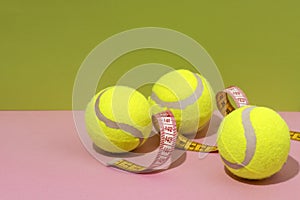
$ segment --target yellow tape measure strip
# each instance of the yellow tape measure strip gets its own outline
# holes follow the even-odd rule
[[[132,162],[124,159],[120,159],[122,160],[119,160],[110,164],[109,166],[110,166],[123,170],[136,173],[141,173],[141,172],[145,173],[147,168],[145,167]]]
[[[290,131],[290,138],[293,140],[300,141],[300,132],[292,131]]]
[[[201,143],[195,142],[187,138],[180,134],[179,133],[176,144],[176,148],[181,149],[183,149],[188,151],[203,152],[205,153],[216,152],[218,151],[218,148],[215,146],[206,145]]]

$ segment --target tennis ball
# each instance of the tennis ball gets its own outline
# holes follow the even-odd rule
[[[227,169],[235,175],[242,178],[251,179],[263,179],[271,176],[280,170],[287,159],[290,147],[289,128],[283,119],[274,111],[268,108],[251,106],[244,106],[232,112],[223,119],[218,131],[218,138],[217,142],[220,155]]]
[[[103,90],[94,96],[87,106],[85,113],[85,119],[87,131],[91,139],[96,146],[107,152],[118,153],[127,152],[133,150],[145,142],[151,131],[151,118],[149,114],[149,105],[147,99],[139,92],[131,88],[123,86],[114,86]]]
[[[174,115],[176,121],[177,127],[179,132],[183,134],[191,134],[195,133],[203,128],[209,121],[211,117],[213,108],[213,103],[212,92],[211,88],[209,84],[205,78],[199,74],[183,69],[172,71],[164,75],[153,85],[152,90],[152,94],[148,99],[149,103],[152,107],[152,112],[157,113],[169,109]]]

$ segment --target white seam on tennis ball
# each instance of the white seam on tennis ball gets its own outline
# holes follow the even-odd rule
[[[127,132],[132,134],[133,136],[138,138],[140,142],[140,145],[143,141],[144,137],[142,132],[134,127],[124,123],[121,123],[115,122],[105,117],[103,113],[100,110],[99,103],[100,105],[100,98],[106,90],[105,90],[100,93],[95,102],[95,104],[94,108],[97,118],[104,123],[107,127],[115,129],[119,129]]]
[[[251,123],[250,117],[250,113],[255,107],[256,106],[252,106],[247,108],[242,111],[242,122],[244,129],[244,133],[246,140],[246,146],[245,157],[241,164],[237,163],[233,163],[227,160],[221,156],[222,159],[227,166],[233,169],[239,169],[244,167],[248,165],[252,159],[255,153],[256,149],[256,138],[255,131]]]
[[[180,109],[184,109],[188,106],[194,103],[202,96],[203,88],[204,87],[202,82],[201,78],[194,73],[193,73],[197,81],[197,85],[195,91],[188,97],[187,98],[180,101],[174,102],[166,102],[162,100],[153,92],[151,95],[151,99],[152,99],[158,104],[165,107],[169,108]]]

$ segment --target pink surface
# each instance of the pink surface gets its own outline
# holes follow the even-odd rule
[[[74,124],[71,111],[0,111],[0,131],[1,135],[0,146],[0,200],[23,199],[52,199],[98,199],[171,199],[274,199],[283,199],[296,198],[300,183],[299,167],[300,157],[300,142],[292,141],[291,146],[290,156],[284,168],[277,175],[262,181],[244,181],[235,179],[226,173],[218,154],[211,154],[200,160],[198,153],[187,152],[178,164],[171,169],[158,173],[142,175],[130,174],[103,166],[87,152],[79,140]],[[300,113],[281,113],[291,128],[300,130]]]

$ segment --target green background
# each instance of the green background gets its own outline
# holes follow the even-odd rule
[[[283,111],[300,111],[299,93],[300,55],[300,1],[296,0],[259,0],[245,1],[241,0],[209,1],[195,0],[191,1],[157,0],[146,1],[136,0],[103,0],[97,1],[71,0],[61,1],[55,0],[47,1],[29,0],[25,1],[17,0],[0,0],[0,92],[0,110],[49,110],[72,109],[72,90],[76,73],[84,59],[92,49],[102,41],[114,34],[133,28],[149,26],[170,28],[181,32],[193,38],[205,48],[214,60],[222,75],[226,86],[237,85],[247,93],[249,99],[253,104],[264,105]],[[106,79],[100,87],[110,85],[123,71],[143,63],[156,62],[172,66],[176,68],[188,63],[172,54],[155,50],[145,50],[130,53],[117,60],[112,65]]]

